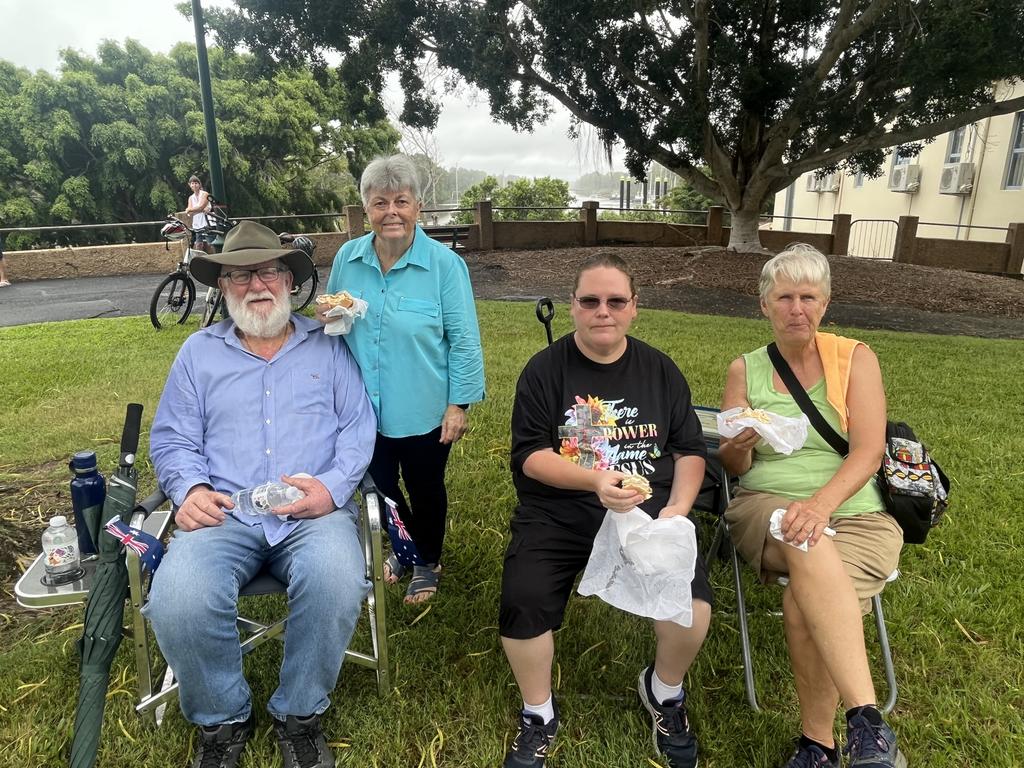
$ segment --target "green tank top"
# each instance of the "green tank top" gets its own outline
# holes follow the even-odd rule
[[[795,500],[809,498],[832,478],[844,459],[810,426],[807,441],[802,448],[787,456],[777,452],[763,440],[756,446],[751,469],[740,478],[740,486],[749,490],[768,493]],[[745,355],[747,396],[751,406],[798,419],[803,413],[791,395],[778,392],[772,384],[773,368],[765,346]],[[837,509],[833,516],[847,516],[883,510],[883,503],[873,477],[855,494]],[[807,391],[810,398],[829,424],[843,437],[848,437],[841,429],[838,414],[827,401],[824,377]]]

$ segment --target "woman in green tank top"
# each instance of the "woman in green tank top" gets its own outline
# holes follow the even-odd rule
[[[786,635],[801,711],[801,737],[784,768],[839,768],[840,763],[833,725],[835,710],[841,699],[847,712],[847,751],[850,766],[882,768],[907,766],[894,734],[878,712],[863,636],[862,607],[883,585],[897,565],[903,534],[885,511],[873,479],[884,449],[886,406],[879,363],[871,350],[856,341],[817,332],[830,299],[830,273],[827,259],[809,246],[797,244],[766,262],[760,280],[761,310],[770,322],[775,344],[816,407],[832,427],[849,440],[849,455],[842,457],[811,427],[805,445],[788,455],[777,453],[751,427],[721,444],[719,459],[728,472],[740,477],[740,490],[726,515],[736,548],[765,581],[780,574],[789,576],[782,600]],[[728,372],[721,409],[754,408],[797,418],[802,412],[762,348],[734,360]],[[781,541],[768,531],[775,510],[782,510]]]

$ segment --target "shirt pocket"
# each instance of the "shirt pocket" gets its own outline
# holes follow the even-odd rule
[[[399,312],[409,312],[433,318],[440,316],[440,304],[436,301],[403,297],[399,298],[397,308]]]
[[[333,412],[333,392],[329,376],[325,370],[292,369],[290,373],[290,379],[292,399],[291,408],[293,412],[301,414],[311,414],[325,417]]]

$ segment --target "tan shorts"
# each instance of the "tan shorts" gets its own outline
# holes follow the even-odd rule
[[[882,591],[886,581],[897,568],[903,541],[902,531],[897,522],[885,511],[858,515],[835,517],[828,523],[836,532],[833,540],[861,603],[862,613],[870,612],[870,598]],[[762,566],[762,557],[768,535],[769,521],[774,509],[787,507],[792,501],[783,497],[740,489],[725,513],[733,543],[739,554],[756,572],[763,583],[773,583],[786,574],[765,570]]]

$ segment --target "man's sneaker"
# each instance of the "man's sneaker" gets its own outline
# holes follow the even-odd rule
[[[895,734],[890,727],[883,722],[876,726],[859,713],[848,720],[847,733],[847,742],[843,751],[849,758],[849,768],[907,768],[907,759],[897,747]]]
[[[698,753],[697,740],[689,725],[685,705],[685,690],[680,698],[662,703],[656,701],[653,694],[651,684],[654,668],[652,664],[640,673],[638,684],[638,692],[642,703],[652,717],[652,736],[655,749],[666,757],[670,768],[695,768],[698,763]]]
[[[546,725],[539,715],[522,712],[519,729],[503,762],[503,768],[542,768],[559,727],[559,712],[556,700],[552,697],[554,716]]]
[[[335,762],[334,757],[322,733],[319,714],[306,717],[288,716],[284,722],[274,718],[274,729],[282,756],[284,768],[334,768]]]
[[[255,719],[251,711],[248,720],[215,726],[199,726],[199,741],[190,768],[235,768],[246,743],[253,731]]]
[[[840,768],[840,760],[830,760],[827,754],[817,745],[801,745],[798,739],[796,750],[783,768]]]

